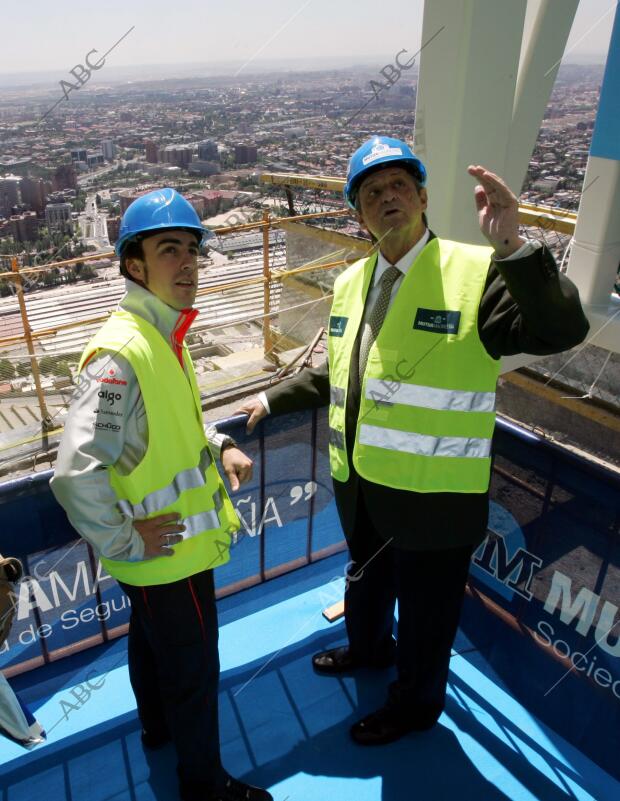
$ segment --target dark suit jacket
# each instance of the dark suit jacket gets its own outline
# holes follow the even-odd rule
[[[560,274],[552,254],[544,246],[529,257],[505,262],[491,261],[478,315],[478,331],[484,347],[493,358],[520,353],[547,355],[568,349],[583,341],[589,328],[579,300],[577,289],[569,279]],[[392,538],[397,547],[415,550],[444,549],[479,543],[485,536],[488,517],[488,494],[446,493],[418,493],[389,488],[360,478],[352,468],[348,482],[333,481],[335,496],[345,534],[350,541],[355,535],[359,492],[374,526],[384,539]],[[305,368],[298,376],[284,381],[266,392],[272,414],[276,414],[329,405],[329,377],[327,361],[317,368]],[[359,388],[349,384],[346,414],[347,447],[351,466],[351,455],[359,408]],[[359,331],[352,357],[358,359]]]

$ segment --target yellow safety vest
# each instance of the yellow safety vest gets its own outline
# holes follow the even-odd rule
[[[488,355],[478,335],[477,315],[488,272],[492,249],[434,238],[426,244],[403,279],[370,353],[362,381],[360,406],[353,453],[353,465],[360,476],[385,486],[419,492],[485,493],[489,486],[491,441],[495,420],[495,392],[500,363]],[[336,279],[328,336],[330,383],[330,461],[333,478],[345,482],[350,474],[346,450],[345,414],[351,355],[364,311],[365,302],[377,258],[376,254],[353,264]]]
[[[228,562],[231,534],[239,528],[239,521],[214,462],[203,428],[200,398],[191,357],[185,343],[182,350],[186,374],[170,346],[154,326],[139,316],[120,309],[114,312],[86,347],[79,365],[80,370],[90,354],[99,349],[122,355],[130,364],[136,375],[145,406],[149,433],[148,446],[143,458],[129,474],[123,475],[113,466],[108,468],[111,485],[117,496],[119,510],[128,517],[138,520],[178,511],[185,526],[184,540],[174,547],[173,557],[160,557],[134,562],[101,558],[102,564],[113,577],[130,585],[145,586],[170,583]]]

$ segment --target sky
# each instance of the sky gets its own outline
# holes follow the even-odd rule
[[[135,26],[110,54],[106,62],[118,67],[157,64],[232,62],[243,66],[246,74],[265,60],[289,60],[292,67],[301,59],[324,59],[343,66],[373,62],[404,47],[414,54],[420,45],[424,0],[257,0],[103,0],[90,4],[81,0],[28,0],[24,2],[5,0],[2,10],[3,43],[0,52],[0,76],[46,71],[65,73],[93,49],[103,53]],[[604,63],[617,0],[581,0],[567,45],[565,61],[583,61]],[[561,4],[567,0],[551,0]],[[515,0],[494,0],[501,3]]]

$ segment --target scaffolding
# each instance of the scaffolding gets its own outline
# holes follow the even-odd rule
[[[201,276],[195,304],[203,313],[187,338],[192,357],[200,362],[199,375],[204,404],[241,392],[250,393],[282,373],[282,363],[305,364],[312,352],[299,359],[326,320],[335,274],[373,249],[371,241],[329,228],[333,221],[353,216],[347,208],[277,218],[266,209],[261,220],[213,229],[221,240],[250,232],[258,234],[258,245],[249,256],[241,249],[232,260],[238,274],[230,280],[231,260],[220,254],[202,262],[209,270]],[[113,251],[53,262],[42,267],[22,266],[17,257],[11,257],[11,270],[0,273],[0,282],[10,282],[16,299],[4,303],[0,320],[0,463],[5,455],[49,459],[49,437],[60,433],[77,379],[77,366],[85,344],[115,308],[124,291],[124,283],[112,266],[89,282],[68,284],[60,299],[55,294],[53,310],[48,292],[37,292],[45,276],[74,276],[78,266],[114,257]],[[620,372],[618,354],[603,351],[587,341],[575,358],[563,355],[531,364],[525,374],[579,400],[594,400],[613,416],[614,385],[608,377]],[[522,204],[519,212],[523,235],[543,239],[561,264],[565,262],[577,216],[565,210]],[[260,177],[264,183],[333,192],[341,189],[344,179],[267,174]],[[284,238],[301,235],[311,244],[297,261],[290,256]],[[599,374],[585,387],[590,372]],[[235,369],[221,371],[222,366],[230,364]],[[247,348],[245,353],[234,352],[236,348]],[[321,338],[314,343],[321,350]]]

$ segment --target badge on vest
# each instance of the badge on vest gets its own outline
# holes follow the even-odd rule
[[[329,325],[329,336],[343,337],[347,323],[349,318],[340,316],[330,316]]]
[[[438,310],[428,309],[418,307],[413,325],[415,329],[428,331],[433,333],[456,334],[459,330],[461,311]]]

